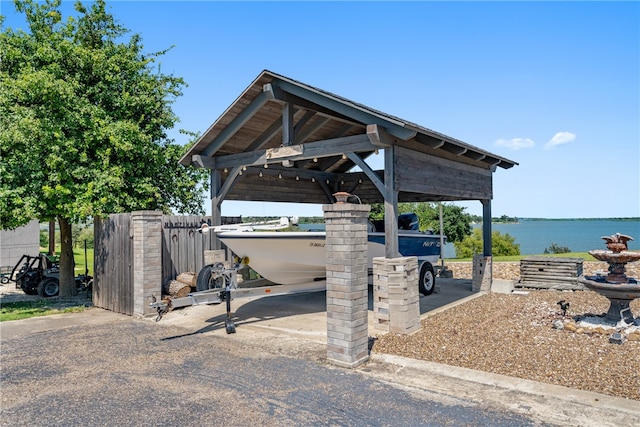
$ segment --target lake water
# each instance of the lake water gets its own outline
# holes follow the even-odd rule
[[[503,234],[507,233],[513,237],[516,243],[520,245],[520,251],[522,255],[532,255],[543,254],[545,249],[550,247],[554,243],[559,246],[566,246],[573,252],[585,252],[595,249],[606,249],[604,240],[600,237],[619,233],[631,236],[636,240],[628,242],[629,250],[640,250],[640,221],[622,221],[607,219],[597,220],[523,220],[516,224],[504,224],[496,223],[492,225],[492,229]],[[324,224],[299,224],[304,229],[311,229],[324,230]],[[455,251],[452,244],[447,244],[444,255],[449,258],[455,256]]]
[[[584,252],[595,249],[606,249],[605,242],[601,237],[619,233],[631,236],[636,239],[628,243],[630,250],[640,250],[640,221],[622,221],[602,219],[602,220],[524,220],[516,224],[493,224],[492,229],[503,234],[507,233],[513,237],[520,246],[521,254],[525,255],[540,254],[554,242],[559,246],[566,246],[573,252]]]

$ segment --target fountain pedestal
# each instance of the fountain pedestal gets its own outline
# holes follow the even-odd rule
[[[607,242],[608,251],[598,250],[588,251],[594,258],[609,263],[609,274],[605,276],[589,276],[581,278],[578,281],[588,288],[610,299],[610,306],[604,320],[617,324],[622,320],[629,324],[635,321],[629,305],[633,300],[640,297],[640,285],[635,278],[628,278],[625,273],[627,263],[640,260],[640,252],[627,252],[627,240],[634,240],[628,236],[617,234],[612,236],[603,237]]]

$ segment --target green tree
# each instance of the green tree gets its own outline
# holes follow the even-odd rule
[[[0,17],[0,151],[2,158],[0,165],[0,228],[13,229],[35,218],[44,221],[58,219],[61,240],[60,265],[60,296],[75,294],[72,242],[72,225],[91,217],[143,209],[150,209],[183,213],[203,213],[201,193],[206,188],[205,171],[179,166],[177,160],[185,149],[167,137],[167,132],[179,121],[170,107],[185,84],[181,78],[163,74],[154,64],[166,51],[144,54],[140,34],[126,39],[127,32],[107,11],[105,0],[98,0],[85,7],[79,0],[74,6],[78,16],[63,19],[59,9],[62,0],[48,0],[42,3],[31,0],[14,0],[16,10],[24,14],[29,31],[4,29],[4,18]]]
[[[443,213],[443,230],[448,242],[456,242],[471,234],[471,216],[465,212],[466,208],[450,204],[442,203]],[[402,213],[415,212],[419,219],[420,230],[432,230],[438,234],[440,230],[439,215],[439,203],[419,202],[421,203],[398,203],[398,212]],[[370,219],[384,219],[384,204],[371,204]]]
[[[86,240],[87,248],[94,249],[94,229],[92,225],[84,228],[81,231],[76,242],[79,243],[80,248],[84,248],[84,243]]]
[[[477,254],[483,254],[483,237],[481,228],[475,228],[472,233],[461,241],[454,243],[457,258],[470,258]],[[515,243],[515,239],[507,233],[503,234],[494,230],[492,233],[492,256],[507,256],[520,254],[520,248],[519,244]]]
[[[39,232],[39,246],[42,248],[47,248],[48,246],[49,236],[47,231],[41,229]]]

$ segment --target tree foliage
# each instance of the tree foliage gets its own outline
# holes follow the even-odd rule
[[[34,218],[44,221],[58,218],[62,242],[61,261],[61,296],[70,289],[74,290],[71,242],[71,224],[99,215],[145,209],[184,213],[203,213],[201,193],[207,185],[204,171],[181,166],[176,163],[186,148],[176,144],[166,136],[179,120],[170,108],[186,83],[181,78],[161,73],[153,64],[168,51],[144,53],[140,34],[126,39],[127,32],[107,11],[104,0],[98,0],[86,8],[80,1],[75,3],[76,16],[63,21],[59,8],[62,0],[51,0],[41,3],[30,0],[15,0],[16,10],[24,14],[30,31],[3,29],[0,35],[0,143],[2,182],[0,188],[0,227],[6,229],[16,228]]]
[[[443,213],[443,230],[448,242],[455,242],[460,241],[466,236],[471,234],[471,216],[465,212],[466,208],[451,204],[442,203]],[[421,202],[419,203],[398,203],[398,212],[402,213],[415,212],[419,219],[420,230],[432,230],[438,234],[440,230],[439,215],[439,203],[431,203]],[[370,214],[370,218],[375,220],[384,218],[384,204],[372,204]]]
[[[483,237],[481,228],[475,228],[471,234],[460,241],[454,243],[456,251],[456,257],[461,258],[470,258],[477,254],[483,254]],[[503,256],[520,255],[520,248],[519,244],[515,243],[515,239],[508,233],[503,234],[494,230],[492,233],[492,256]]]

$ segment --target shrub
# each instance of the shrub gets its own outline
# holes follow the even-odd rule
[[[459,258],[469,258],[476,254],[481,254],[483,251],[483,245],[482,228],[475,228],[470,236],[466,236],[461,242],[455,242],[456,256]],[[515,243],[515,239],[507,233],[503,234],[497,231],[492,231],[492,256],[505,256],[520,255],[520,248],[519,244]]]
[[[552,242],[551,246],[547,248],[545,248],[544,253],[545,254],[554,254],[569,253],[571,252],[570,248],[569,248],[565,246],[560,246],[558,245],[554,242]]]

